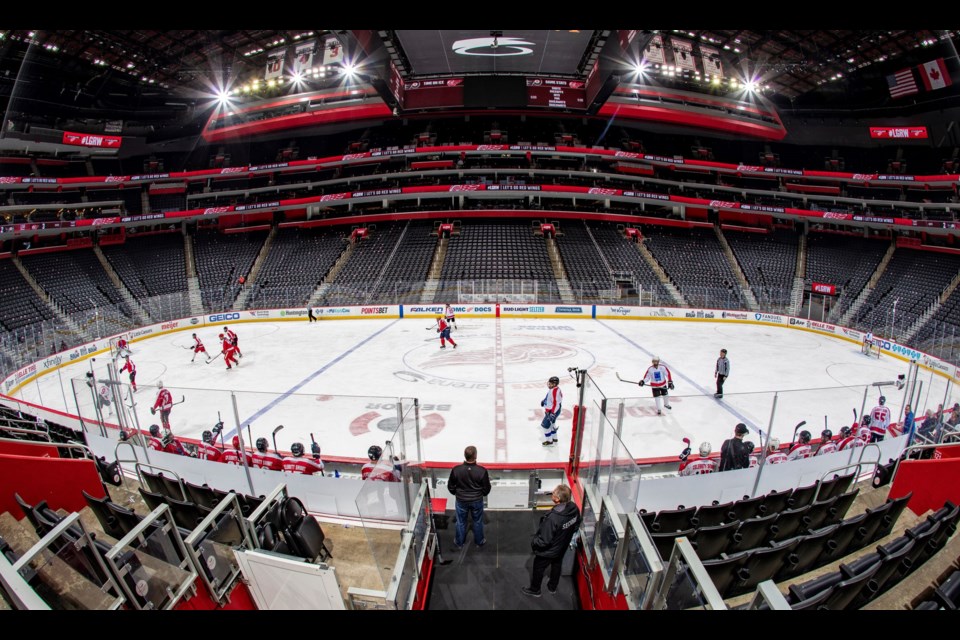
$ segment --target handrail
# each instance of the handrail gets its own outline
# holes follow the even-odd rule
[[[6,427],[0,426],[0,430],[5,431],[17,433],[24,433],[34,435],[45,438],[48,442],[51,441],[50,437],[48,432],[41,431],[37,430],[25,429],[13,427]]]
[[[179,484],[183,501],[188,501],[188,499],[182,478],[175,472],[167,468],[147,462],[143,463],[137,461],[134,464],[138,479],[142,487],[149,487],[149,485],[144,479],[141,473],[141,467],[148,467],[171,473],[176,479]]]

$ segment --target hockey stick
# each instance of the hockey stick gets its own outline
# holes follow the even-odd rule
[[[171,407],[172,406],[175,406],[181,404],[185,402],[185,396],[182,395],[182,397],[180,401],[172,403]]]
[[[310,433],[311,443],[312,443],[311,450],[313,456],[315,460],[320,461],[320,450],[319,446],[316,441],[313,433]],[[321,469],[321,475],[325,477],[325,473],[323,469]]]
[[[797,424],[794,431],[792,439],[790,444],[790,448],[792,448],[796,440],[796,435],[799,429],[806,424],[805,420]]]
[[[278,432],[284,428],[284,425],[279,425],[273,430],[272,434],[272,438],[275,452],[279,452],[276,442],[276,436],[277,432]]]
[[[206,364],[210,364],[220,356],[223,355],[223,351],[222,351],[215,356],[206,360]]]
[[[857,423],[858,419],[857,411],[855,407],[854,409],[853,407],[854,423]]]
[[[632,384],[638,384],[638,381],[635,381],[629,380],[622,378],[618,372],[616,372],[616,376],[620,381],[625,382]]]

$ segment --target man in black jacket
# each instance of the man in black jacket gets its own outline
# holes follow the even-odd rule
[[[491,486],[487,469],[476,463],[477,453],[476,447],[471,445],[464,449],[465,462],[453,468],[448,481],[448,491],[456,497],[456,529],[454,543],[457,550],[461,549],[465,541],[468,512],[472,518],[474,542],[480,548],[486,543],[483,526],[483,497],[489,494]]]
[[[721,448],[721,453],[719,471],[725,471],[746,468],[750,467],[749,452],[743,441],[745,434],[749,431],[747,427],[744,423],[738,423],[735,428],[735,437],[725,440]]]
[[[560,483],[552,492],[553,507],[550,512],[541,518],[539,528],[532,538],[531,546],[535,556],[530,586],[521,588],[523,593],[535,597],[540,597],[541,592],[540,588],[545,570],[550,566],[550,573],[547,584],[547,589],[551,594],[556,593],[560,578],[563,558],[573,536],[577,532],[580,522],[580,510],[571,499],[571,490],[569,486]]]

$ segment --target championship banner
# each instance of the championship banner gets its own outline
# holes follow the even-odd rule
[[[696,67],[693,55],[693,47],[691,42],[674,38],[670,40],[673,48],[676,67],[679,69],[685,69],[691,71],[696,71]]]
[[[122,142],[122,137],[118,136],[95,135],[63,131],[62,143],[67,145],[93,147],[110,148],[116,149],[120,147]]]
[[[326,65],[338,63],[344,60],[343,48],[336,38],[330,37],[324,42],[323,60],[323,64]]]
[[[701,56],[703,71],[705,75],[712,76],[723,77],[723,71],[718,49],[702,45],[699,47]]]
[[[281,50],[270,53],[268,57],[265,70],[265,79],[268,80],[281,77],[283,73],[283,65],[285,57],[285,50]]]
[[[662,35],[657,34],[650,39],[644,51],[643,59],[652,64],[652,63],[665,64]]]
[[[309,41],[311,42],[302,43],[297,46],[295,50],[295,57],[293,67],[293,71],[294,75],[300,74],[301,75],[309,70],[313,67],[313,60],[316,41]]]

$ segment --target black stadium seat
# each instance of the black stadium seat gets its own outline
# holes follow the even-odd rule
[[[740,525],[740,521],[734,520],[734,521],[715,526],[703,527],[698,528],[696,532],[695,545],[695,549],[698,556],[701,560],[712,559],[724,553],[729,545],[733,534]]]

